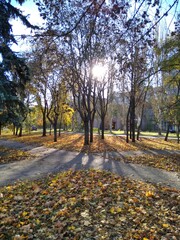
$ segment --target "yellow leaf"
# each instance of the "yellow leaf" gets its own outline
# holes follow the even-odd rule
[[[115,211],[114,207],[111,207],[110,212],[112,214],[116,213],[115,212]]]
[[[163,224],[164,229],[165,228],[168,228],[169,226],[169,224]]]
[[[101,188],[102,184],[103,186],[102,182],[99,181],[98,184]]]
[[[117,207],[116,210],[117,213],[119,213],[123,210],[119,207]]]
[[[40,220],[38,219],[36,219],[36,224],[40,224]]]
[[[7,208],[5,207],[0,207],[0,212],[5,213],[3,212],[7,212]]]
[[[7,190],[11,190],[12,188],[12,186],[7,186],[6,188]]]
[[[148,238],[144,237],[143,240],[150,240]]]
[[[154,192],[150,191],[146,191],[146,197],[153,197],[154,196]]]
[[[76,202],[76,198],[74,197],[70,198],[69,197],[69,201],[71,205],[74,205]]]
[[[20,221],[19,226],[23,226],[25,223],[25,222]]]
[[[112,214],[120,213],[122,210],[120,207],[111,207],[110,212]]]
[[[75,230],[75,226],[71,225],[73,226],[69,226],[68,229],[69,230]]]
[[[23,218],[24,217],[28,215],[28,212],[24,211],[22,214]]]

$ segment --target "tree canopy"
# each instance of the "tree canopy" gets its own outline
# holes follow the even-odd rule
[[[7,119],[15,124],[20,124],[22,119],[25,112],[25,106],[23,102],[24,96],[25,84],[30,80],[30,76],[28,67],[27,67],[25,59],[18,53],[11,51],[12,44],[18,44],[18,43],[13,34],[11,20],[14,19],[20,19],[27,27],[32,28],[36,28],[28,21],[26,16],[24,16],[20,10],[12,5],[10,1],[4,0],[0,0],[0,119],[1,123],[5,123]],[[17,0],[18,4],[23,4],[25,0]]]
[[[149,0],[98,0],[87,0],[65,1],[35,0],[41,16],[45,21],[44,29],[32,36],[32,50],[29,56],[29,65],[31,69],[32,85],[37,103],[41,108],[43,117],[43,135],[46,136],[46,117],[55,126],[54,131],[56,131],[58,121],[62,118],[63,106],[69,105],[67,100],[69,95],[75,111],[78,111],[84,126],[85,136],[85,145],[93,141],[93,128],[94,120],[98,112],[103,128],[108,109],[108,105],[113,100],[114,92],[119,93],[119,99],[123,97],[123,102],[119,103],[119,112],[123,112],[123,124],[126,129],[128,142],[130,132],[130,138],[135,142],[135,132],[136,128],[140,131],[143,114],[148,90],[156,75],[162,80],[166,75],[166,81],[175,83],[175,73],[178,81],[178,40],[176,32],[174,37],[170,39],[160,48],[161,58],[156,52],[159,41],[158,28],[161,21],[170,13],[172,9],[177,7],[178,0],[174,0],[170,5],[163,5],[165,1]],[[1,59],[1,93],[0,97],[1,117],[1,123],[7,120],[10,108],[14,110],[14,115],[23,121],[26,111],[24,103],[24,91],[26,83],[30,80],[30,75],[24,58],[18,53],[13,52],[11,48],[12,44],[18,44],[12,32],[11,19],[18,18],[28,27],[34,28],[18,8],[13,7],[10,1],[0,0],[1,6],[1,16],[2,22],[0,35],[1,43],[0,47]],[[106,76],[98,77],[93,75],[93,68],[97,65],[108,65]],[[65,87],[68,97],[63,102],[62,107],[60,99],[62,82]],[[109,120],[109,125],[112,125],[113,111]],[[16,1],[21,5],[25,1]],[[53,113],[51,107],[56,107]],[[14,105],[11,105],[12,100]]]

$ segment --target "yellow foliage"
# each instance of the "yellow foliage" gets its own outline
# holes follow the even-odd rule
[[[110,209],[110,213],[113,214],[119,213],[123,210],[119,207],[111,207]]]
[[[22,214],[23,218],[24,217],[28,215],[28,212],[24,211]]]
[[[68,229],[69,230],[73,231],[74,229],[75,231],[75,226],[71,225],[73,226],[69,226]]]
[[[169,226],[169,224],[165,224],[164,222],[163,226],[164,228],[168,228]]]
[[[38,219],[37,218],[35,222],[37,222],[35,223],[39,225],[40,224],[40,220]]]
[[[146,197],[154,197],[154,192],[150,191],[146,191]]]

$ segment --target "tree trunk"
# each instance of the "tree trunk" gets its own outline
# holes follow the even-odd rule
[[[112,132],[112,116],[109,123],[109,128],[111,134]]]
[[[93,140],[93,121],[90,121],[90,141],[92,144]]]
[[[141,113],[140,120],[137,130],[137,140],[139,140],[140,132],[142,124],[142,121],[144,113],[145,102],[147,93],[147,92],[146,90],[143,100],[142,110]]]
[[[59,136],[61,136],[61,120],[59,123]]]
[[[101,139],[104,139],[104,135],[105,125],[105,120],[104,122],[105,118],[103,116],[101,119]]]
[[[17,136],[21,137],[22,135],[22,126],[20,126],[19,131],[19,135]]]
[[[15,133],[16,137],[18,135],[18,131],[19,129],[16,125],[16,129]]]
[[[177,127],[177,142],[179,145],[180,141],[180,122]]]
[[[140,132],[141,126],[139,125],[137,129],[137,140],[139,140]]]
[[[165,138],[164,140],[167,141],[168,139],[169,132],[170,126],[169,122],[168,125]]]
[[[93,140],[93,132],[94,120],[96,111],[93,111],[92,115],[91,113],[90,124],[90,141],[92,144]]]
[[[85,120],[84,123],[84,145],[89,145],[89,124],[88,120]]]
[[[135,142],[135,99],[133,95],[132,97],[131,106],[130,121],[131,127],[130,125],[131,132],[132,136],[131,134],[132,142]]]
[[[55,119],[54,122],[53,126],[54,128],[54,142],[57,142],[57,119]]]
[[[46,136],[46,112],[44,110],[43,115],[43,132],[42,136]]]
[[[129,129],[130,135],[129,133],[129,137],[132,141],[132,121],[131,116],[130,114],[129,125]]]
[[[13,123],[13,135],[15,135],[15,125]]]
[[[142,122],[144,109],[144,107],[143,105],[143,109],[142,109],[140,122],[137,129],[137,140],[139,140],[140,133],[141,129]]]
[[[129,106],[127,115],[126,120],[126,142],[129,143],[129,118],[130,110],[130,106]]]
[[[158,135],[162,136],[160,135],[162,135],[162,130],[161,123],[158,123]]]
[[[49,135],[51,135],[52,127],[51,122],[50,124],[50,128]]]

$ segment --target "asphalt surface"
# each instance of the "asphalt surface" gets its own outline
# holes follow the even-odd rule
[[[76,152],[72,152],[63,150],[59,150],[52,148],[48,148],[41,146],[39,147],[31,145],[27,145],[22,143],[6,140],[0,140],[0,145],[5,146],[11,148],[21,149],[27,151],[35,156],[32,159],[24,160],[6,164],[0,164],[0,186],[12,184],[20,180],[35,179],[45,176],[49,174],[64,171],[70,169],[76,170],[85,169],[91,169],[89,168],[100,169],[110,171],[119,175],[133,179],[139,180],[147,182],[156,183],[175,188],[180,190],[180,179],[177,172],[169,172],[152,167],[144,166],[138,164],[126,163],[123,162],[123,157],[126,157],[128,155],[140,155],[149,153],[149,151],[132,151],[115,153],[113,152],[109,152],[105,154],[88,154]],[[112,157],[117,155],[122,157],[122,161],[113,160]],[[175,154],[180,154],[180,151],[167,151],[166,154],[177,153]],[[154,153],[150,152],[153,154],[158,154],[157,149]]]

